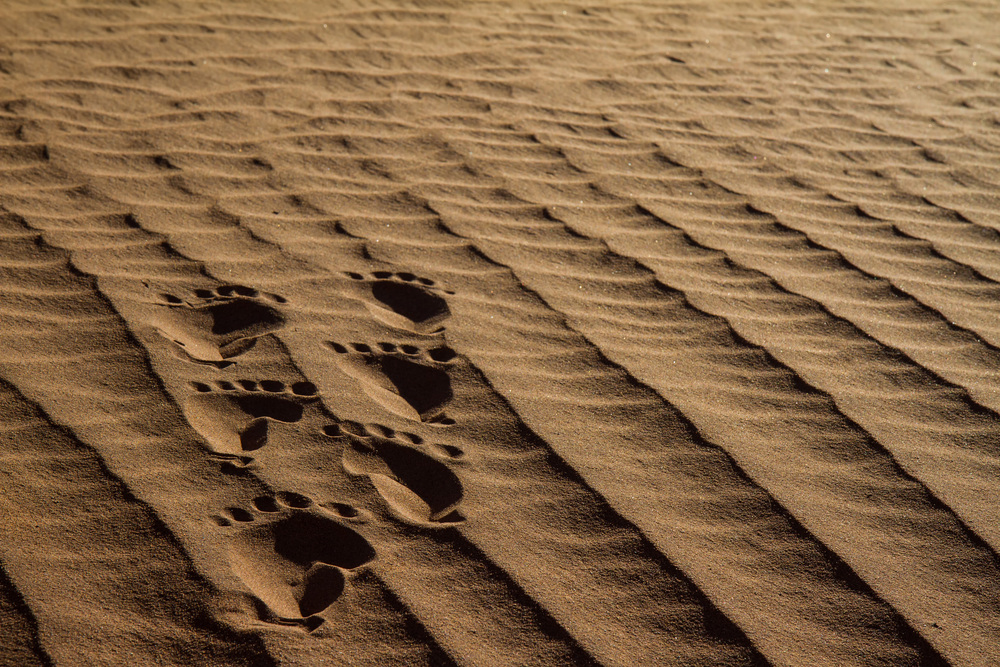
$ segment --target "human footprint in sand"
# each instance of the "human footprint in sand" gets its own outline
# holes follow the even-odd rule
[[[152,319],[152,323],[163,336],[176,344],[192,359],[208,363],[220,363],[244,353],[254,346],[257,338],[284,327],[285,317],[274,307],[286,302],[280,295],[267,294],[242,285],[222,285],[212,289],[195,289],[185,299],[174,293],[160,293],[160,307]]]
[[[431,422],[439,418],[453,397],[450,377],[446,369],[457,356],[451,349],[443,346],[427,350],[409,345],[398,345],[391,343],[341,343],[330,341],[326,344],[336,354],[335,361],[342,371],[359,382],[363,391],[378,403],[395,414],[416,421]]]
[[[461,481],[445,462],[454,463],[462,459],[461,452],[455,448],[416,446],[412,439],[408,442],[383,428],[377,434],[373,429],[350,423],[327,426],[324,430],[330,436],[346,438],[342,461],[343,469],[350,475],[367,477],[397,519],[413,524],[428,527],[448,527],[465,521],[457,509],[465,496]]]
[[[423,335],[441,332],[443,322],[451,316],[450,308],[441,293],[450,294],[436,286],[434,281],[407,272],[395,273],[384,271],[375,271],[370,276],[348,271],[347,277],[357,282],[367,307],[375,318],[390,326]]]
[[[245,454],[261,449],[268,443],[274,425],[278,423],[295,423],[302,419],[305,406],[318,402],[318,389],[310,382],[299,382],[288,385],[276,380],[242,380],[218,381],[212,383],[192,382],[194,393],[184,401],[184,410],[189,422],[206,440],[214,453],[250,462]]]
[[[255,498],[250,509],[232,507],[211,518],[215,524],[232,532],[227,552],[231,567],[259,602],[262,620],[287,625],[301,625],[311,630],[322,624],[323,618],[317,617],[343,594],[352,572],[374,559],[375,551],[366,539],[328,514],[305,496],[293,492]]]

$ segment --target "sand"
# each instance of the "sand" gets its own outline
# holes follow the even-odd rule
[[[537,665],[1000,665],[1000,7],[994,1],[928,2],[489,2],[376,0],[199,2],[6,0],[0,17],[0,666]]]

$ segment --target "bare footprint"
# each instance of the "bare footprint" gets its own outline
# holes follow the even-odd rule
[[[262,620],[284,624],[301,625],[313,630],[323,622],[317,617],[340,597],[347,585],[349,571],[358,568],[375,559],[374,549],[361,535],[329,516],[307,497],[293,492],[255,498],[252,509],[230,508],[211,519],[219,526],[234,529],[228,551],[231,566],[262,606]]]
[[[246,453],[260,449],[266,445],[275,422],[292,423],[301,421],[304,405],[315,401],[318,394],[316,387],[309,382],[300,382],[288,386],[276,380],[238,380],[233,382],[217,381],[212,384],[193,382],[192,387],[196,392],[185,401],[184,409],[190,424],[203,435],[215,453],[240,459],[249,463]]]
[[[192,359],[204,362],[221,362],[241,354],[252,348],[258,338],[284,326],[284,318],[274,305],[286,302],[282,296],[261,293],[252,288],[239,285],[223,285],[213,289],[196,289],[188,300],[169,293],[160,293],[160,308],[152,322],[164,337],[175,343]]]
[[[323,429],[328,435],[346,438],[347,442],[342,458],[343,467],[348,474],[367,477],[397,517],[406,522],[424,526],[447,527],[465,520],[456,510],[464,495],[461,481],[444,462],[413,447],[416,436],[405,438],[383,427],[376,430],[356,424],[346,422]],[[451,449],[444,457],[450,459],[457,459],[461,453]]]
[[[366,394],[387,409],[400,416],[417,421],[442,423],[442,412],[453,397],[450,377],[444,369],[457,355],[450,348],[442,347],[425,350],[409,345],[352,343],[344,344],[330,341],[328,345],[337,355],[336,361],[343,372],[359,381]]]
[[[367,289],[366,305],[373,316],[390,326],[421,334],[436,333],[442,329],[441,323],[450,317],[450,310],[447,302],[440,294],[433,281],[410,273],[393,273],[386,271],[377,271],[368,276],[349,271],[346,275],[353,280],[366,283]]]

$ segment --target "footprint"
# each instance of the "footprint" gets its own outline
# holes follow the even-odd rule
[[[218,381],[212,384],[194,381],[191,385],[196,392],[187,399],[184,407],[189,423],[204,436],[215,453],[240,459],[245,463],[251,461],[244,454],[260,449],[267,444],[275,422],[292,423],[301,421],[304,405],[315,401],[318,393],[317,388],[309,382],[299,382],[288,386],[276,380],[253,381],[239,380],[234,382]]]
[[[242,354],[254,346],[256,339],[284,326],[284,317],[272,305],[286,303],[283,297],[261,293],[252,288],[239,285],[223,285],[216,288],[194,290],[190,301],[169,293],[160,293],[160,305],[164,306],[154,318],[153,323],[164,337],[178,345],[192,359],[203,362],[217,363]]]
[[[379,435],[361,425],[346,422],[323,430],[329,435],[346,437],[347,445],[342,457],[342,463],[346,473],[357,476],[367,476],[397,517],[407,522],[425,526],[450,526],[465,520],[456,510],[463,498],[463,488],[460,480],[450,468],[439,460],[415,448],[413,437],[404,442],[403,437],[388,437],[392,430],[381,427]]]
[[[370,299],[366,299],[366,305],[373,316],[390,326],[421,334],[436,333],[443,328],[439,325],[451,315],[447,301],[439,294],[434,281],[416,276],[410,273],[393,273],[385,271],[377,271],[367,276],[352,271],[345,274],[354,281],[367,281]]]
[[[425,350],[410,345],[350,343],[346,345],[328,341],[328,345],[337,355],[337,362],[342,371],[359,381],[364,391],[374,400],[396,414],[417,421],[442,423],[442,412],[453,397],[450,377],[443,368],[457,356],[451,348],[441,347]]]
[[[263,606],[262,619],[276,623],[302,625],[312,630],[323,622],[315,615],[323,612],[341,596],[347,585],[347,573],[373,560],[376,554],[367,540],[350,528],[333,519],[316,506],[310,498],[293,492],[255,498],[252,509],[230,508],[211,518],[219,527],[235,528],[228,551],[231,567]]]

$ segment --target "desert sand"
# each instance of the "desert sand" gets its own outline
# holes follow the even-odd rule
[[[991,1],[593,2],[378,0],[189,2],[6,0],[0,7],[0,666],[523,665],[1000,666],[1000,6]]]

